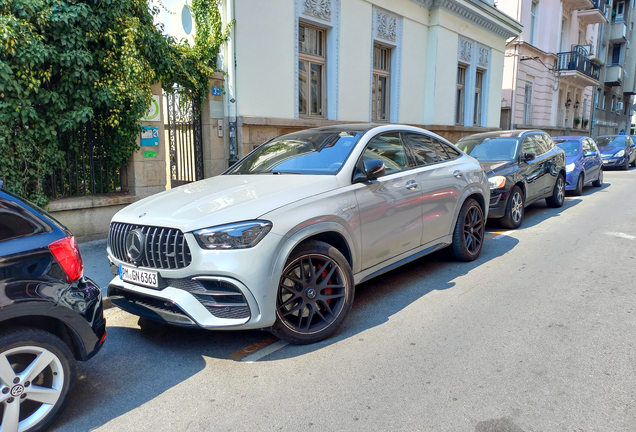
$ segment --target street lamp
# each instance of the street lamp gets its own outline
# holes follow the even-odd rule
[[[566,108],[569,108],[571,104],[571,100],[569,97],[565,105]]]
[[[578,108],[580,104],[578,100],[575,102],[574,109],[578,109]]]

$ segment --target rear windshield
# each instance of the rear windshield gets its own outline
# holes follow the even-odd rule
[[[596,139],[597,147],[626,147],[626,136],[618,136],[616,137],[610,136],[608,137],[599,137]]]
[[[324,132],[312,130],[293,133],[276,138],[262,145],[229,170],[226,174],[261,174],[265,173],[278,174],[290,173],[297,174],[311,174],[328,175],[337,173],[349,155],[362,134],[361,132]]]
[[[514,160],[517,150],[519,140],[517,138],[503,137],[498,138],[472,139],[461,140],[456,144],[461,150],[478,160],[483,161],[509,161]]]
[[[556,145],[564,150],[566,156],[575,156],[579,154],[579,144],[580,144],[578,140],[565,140],[563,141],[559,140],[555,140]]]

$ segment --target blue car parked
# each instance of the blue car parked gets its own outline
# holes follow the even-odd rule
[[[603,182],[603,162],[599,151],[593,139],[587,137],[573,136],[553,137],[554,143],[565,151],[566,159],[566,190],[573,191],[573,195],[581,195],[584,186],[591,183],[596,187],[602,186]]]
[[[611,167],[625,170],[629,169],[629,165],[636,166],[636,146],[630,136],[622,135],[608,135],[606,136],[600,136],[596,138],[596,143],[602,155],[603,163],[606,168]]]

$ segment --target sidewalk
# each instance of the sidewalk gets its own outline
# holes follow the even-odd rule
[[[107,244],[107,239],[103,239],[78,244],[84,263],[84,274],[91,279],[101,288],[103,296],[106,296],[106,292],[108,284],[112,279],[113,277],[110,271],[110,266],[108,262],[106,250]]]

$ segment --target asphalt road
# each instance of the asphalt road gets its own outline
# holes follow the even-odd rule
[[[52,429],[59,431],[450,431],[502,432],[557,431],[636,431],[636,224],[636,170],[607,172],[603,188],[585,188],[583,197],[569,197],[562,209],[549,209],[543,201],[528,208],[522,229],[500,234],[497,224],[489,224],[489,236],[480,259],[473,263],[455,263],[439,252],[358,286],[353,311],[335,338],[310,346],[293,346],[277,342],[253,353],[273,341],[267,332],[210,332],[169,328],[149,336],[138,329],[135,318],[114,308],[106,312],[109,328],[105,347],[94,359],[78,366],[78,377],[67,408]]]

